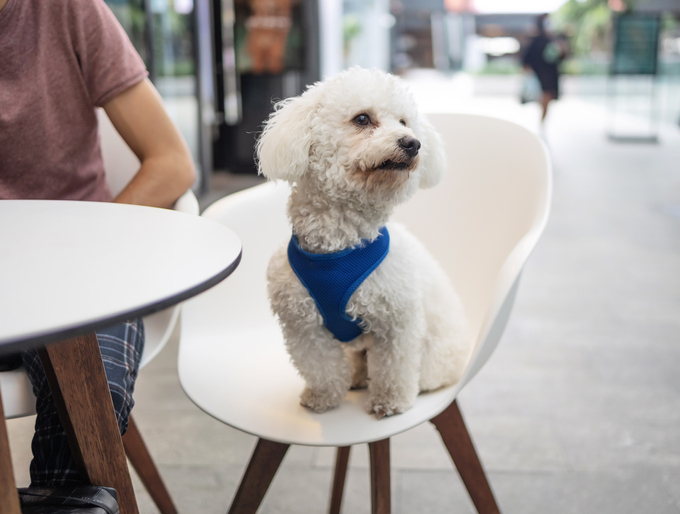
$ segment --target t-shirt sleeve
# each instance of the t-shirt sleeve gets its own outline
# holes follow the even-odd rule
[[[122,27],[103,0],[68,0],[69,27],[75,52],[79,62],[85,84],[94,106],[100,107],[116,96],[145,78],[148,74],[144,63]]]

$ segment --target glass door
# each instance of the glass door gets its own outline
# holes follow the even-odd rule
[[[212,165],[201,150],[203,133],[201,129],[201,121],[203,117],[199,111],[199,88],[196,27],[198,19],[194,0],[105,0],[125,30],[146,64],[150,79],[155,85],[163,99],[166,110],[181,132],[189,147],[198,170],[199,178],[194,189],[204,191]],[[196,0],[207,4],[208,0]],[[209,22],[206,29],[210,30]]]

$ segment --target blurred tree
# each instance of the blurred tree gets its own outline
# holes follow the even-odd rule
[[[550,16],[550,20],[555,30],[566,34],[570,42],[570,58],[563,63],[563,71],[570,73],[606,73],[608,60],[611,54],[613,40],[612,35],[613,17],[618,13],[632,10],[638,3],[646,0],[569,0]]]
[[[612,11],[609,0],[568,0],[562,7],[552,14],[550,19],[556,30],[566,33],[570,37],[572,56],[576,58],[594,53],[604,53],[610,50],[611,42],[610,33],[611,29]]]
[[[614,16],[624,12],[633,10],[637,7],[642,7],[650,0],[568,0],[564,5],[549,17],[555,31],[564,33],[569,37],[571,50],[571,58],[564,62],[563,71],[570,73],[606,73],[612,49],[613,39],[612,29]],[[664,13],[661,17],[662,25],[661,30],[663,43],[664,38],[675,37],[679,26],[676,15],[669,13]]]
[[[356,13],[344,15],[342,23],[343,29],[343,53],[345,61],[347,61],[350,55],[352,42],[362,31],[362,24],[360,18]]]

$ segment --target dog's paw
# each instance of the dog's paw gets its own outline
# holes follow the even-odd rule
[[[384,417],[402,413],[406,411],[411,406],[407,403],[398,401],[398,399],[384,396],[379,397],[370,397],[366,406],[369,413],[375,414],[378,419],[380,419]]]
[[[344,390],[343,393],[328,391],[313,390],[306,386],[301,396],[301,405],[302,405],[318,413],[322,413],[329,409],[337,407],[344,396]]]

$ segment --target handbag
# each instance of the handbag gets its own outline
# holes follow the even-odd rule
[[[18,489],[21,506],[22,514],[120,514],[116,491],[112,488],[86,485],[79,486],[48,488],[36,487],[22,488]]]
[[[534,102],[539,100],[541,95],[541,86],[534,72],[528,71],[523,73],[520,92],[520,103],[524,104],[530,102]]]

